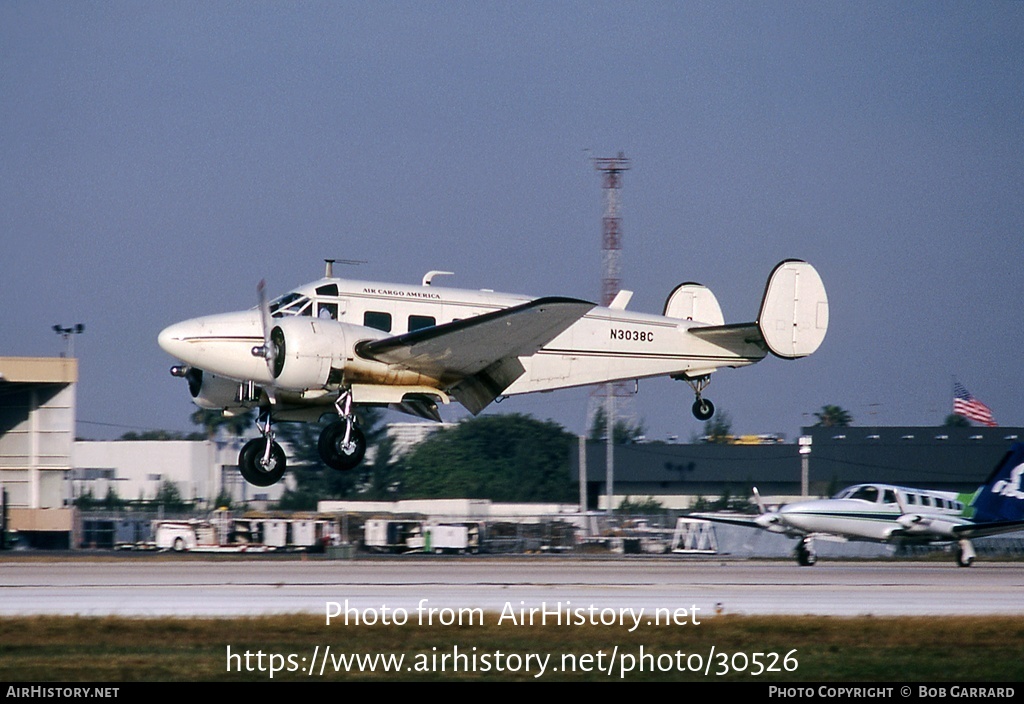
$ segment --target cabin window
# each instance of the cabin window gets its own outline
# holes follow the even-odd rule
[[[364,326],[380,330],[384,332],[391,332],[392,326],[392,317],[390,313],[383,312],[365,311],[363,321]]]
[[[436,319],[432,316],[410,315],[408,319],[408,331],[411,332],[422,329],[432,327],[436,325]]]
[[[918,496],[915,494],[907,494],[906,496],[908,505],[916,505],[918,502]]]
[[[922,496],[921,499],[921,505],[931,507],[932,505],[932,501],[931,497],[927,496]]]

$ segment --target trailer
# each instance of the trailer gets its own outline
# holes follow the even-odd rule
[[[336,520],[321,518],[233,517],[226,511],[217,511],[206,519],[176,520],[158,520],[153,522],[153,548],[163,550],[206,552],[262,552],[276,550],[322,551],[329,545],[339,544],[341,540]]]
[[[424,550],[426,544],[423,529],[423,521],[417,520],[369,519],[364,523],[364,545],[369,551],[378,552],[403,553]]]

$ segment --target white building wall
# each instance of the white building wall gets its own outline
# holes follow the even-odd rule
[[[77,371],[77,361],[73,359],[27,358],[0,357],[0,487],[7,491],[10,507],[33,509],[62,508],[65,499],[64,482],[66,473],[71,469],[74,432]]]
[[[165,480],[174,483],[184,500],[205,502],[211,506],[223,487],[235,502],[258,501],[277,501],[283,493],[285,482],[266,488],[249,486],[237,472],[237,457],[241,442],[197,441],[80,441],[75,443],[75,476],[82,477],[73,481],[74,498],[91,489],[94,499],[103,500],[112,486],[119,497],[126,500],[153,499]]]

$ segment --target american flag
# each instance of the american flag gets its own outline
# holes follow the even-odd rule
[[[986,405],[972,396],[960,382],[955,382],[954,387],[953,413],[967,418],[987,426],[993,427],[997,426],[991,411]]]

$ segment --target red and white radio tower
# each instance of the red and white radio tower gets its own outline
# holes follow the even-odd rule
[[[630,162],[621,151],[616,157],[594,158],[594,166],[602,174],[605,208],[602,223],[602,257],[603,269],[601,299],[602,306],[608,306],[621,290],[622,229],[619,208],[623,172],[629,170]],[[634,397],[635,385],[631,383],[620,382],[604,384],[595,388],[591,395],[588,411],[588,432],[592,434],[598,429],[594,427],[595,419],[599,411],[603,411],[606,426],[602,433],[607,439],[613,436],[616,421],[623,422],[632,428],[636,425]]]
[[[619,194],[622,182],[622,173],[630,168],[629,161],[621,151],[616,157],[594,159],[595,168],[602,173],[605,198],[605,210],[602,223],[603,227],[602,255],[603,261],[602,296],[602,306],[607,307],[619,292],[621,283],[620,264],[622,244],[621,218],[619,214]]]

